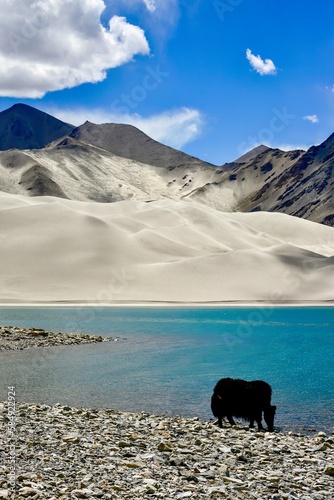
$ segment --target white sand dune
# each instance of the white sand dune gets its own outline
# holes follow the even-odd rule
[[[79,302],[99,303],[147,302],[302,301],[334,301],[334,228],[277,213],[225,213],[192,201],[161,200],[150,203],[135,200],[106,204],[73,201],[49,197],[31,198],[0,192],[0,240],[1,248],[0,271],[0,303]]]

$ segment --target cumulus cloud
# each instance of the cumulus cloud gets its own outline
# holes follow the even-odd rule
[[[136,113],[132,114],[125,114],[110,112],[99,109],[58,109],[48,107],[43,110],[60,119],[66,122],[77,126],[82,124],[87,120],[97,124],[106,123],[124,123],[134,125],[152,138],[158,141],[178,149],[197,138],[201,133],[205,122],[199,110],[184,107],[167,111],[147,117],[144,117]]]
[[[0,96],[15,97],[40,98],[48,92],[73,87],[85,83],[95,83],[105,79],[107,70],[129,62],[136,54],[149,55],[149,47],[143,30],[127,22],[125,18],[120,16],[113,16],[106,27],[101,24],[100,17],[105,8],[104,0],[16,0],[14,9],[11,0],[0,0],[1,13],[0,26]],[[153,5],[152,1],[147,3]]]
[[[307,115],[303,117],[303,119],[309,121],[314,124],[317,123],[319,123],[319,119],[317,115],[313,114],[315,115]]]
[[[275,75],[277,74],[277,70],[275,65],[271,59],[267,59],[263,60],[260,55],[255,56],[251,51],[252,50],[248,49],[246,51],[246,56],[251,65],[254,70],[262,76],[265,75]]]

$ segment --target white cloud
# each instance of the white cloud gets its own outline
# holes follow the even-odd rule
[[[284,144],[274,145],[273,145],[268,146],[274,149],[279,149],[282,151],[290,151],[301,150],[306,151],[313,145],[299,144],[292,144],[282,143]]]
[[[154,38],[159,44],[163,45],[172,35],[174,30],[177,25],[180,18],[180,9],[179,0],[105,0],[109,12],[120,15],[133,15],[138,11],[140,11],[140,15],[144,16],[146,10],[145,22],[146,30],[150,32],[150,36]],[[183,6],[189,11],[189,7],[188,4]]]
[[[150,10],[151,14],[150,25],[150,32],[154,34],[157,39],[163,42],[170,37],[174,29],[178,23],[180,17],[180,13],[179,0],[144,0],[144,1],[148,9],[148,4],[153,4]],[[154,9],[152,8],[154,5]]]
[[[203,125],[203,118],[198,110],[187,108],[182,108],[170,111],[169,111],[146,118],[139,117],[133,117],[132,124],[136,126],[155,139],[178,149],[197,138],[201,133]]]
[[[143,30],[136,26],[129,24],[124,17],[114,16],[110,19],[107,29],[101,24],[100,17],[105,7],[104,0],[16,0],[14,9],[11,0],[0,0],[1,15],[0,20],[0,90],[0,96],[38,98],[48,92],[73,87],[85,83],[95,83],[105,79],[107,70],[128,63],[136,54],[149,55],[149,47]]]
[[[303,117],[303,119],[309,121],[314,124],[317,123],[319,123],[319,119],[317,115],[313,114],[315,115],[307,115]]]
[[[99,109],[58,109],[57,108],[43,108],[44,111],[66,122],[77,126],[82,124],[87,120],[97,124],[104,123],[124,123],[134,125],[152,138],[158,141],[178,149],[197,138],[201,134],[204,122],[202,115],[198,110],[185,107],[167,111],[148,117],[143,117],[138,114],[123,114],[110,112]]]
[[[154,12],[156,9],[156,4],[155,0],[143,0],[146,7],[150,12]]]
[[[277,71],[276,67],[272,60],[271,59],[267,59],[263,60],[259,55],[257,56],[253,55],[250,49],[246,49],[246,56],[251,65],[253,69],[261,75],[276,75]]]

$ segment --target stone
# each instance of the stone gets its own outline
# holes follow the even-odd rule
[[[120,441],[119,443],[119,447],[122,448],[131,447],[131,444],[125,441]]]
[[[145,467],[146,464],[143,462],[123,462],[122,466],[123,465],[130,468],[140,468]]]
[[[92,494],[92,491],[89,489],[76,489],[71,491],[72,495],[74,495],[79,498],[91,498]]]
[[[257,437],[255,432],[247,431],[240,426],[236,429],[220,430],[208,422],[175,416],[170,417],[120,412],[116,410],[80,408],[58,405],[50,406],[17,402],[16,412],[19,425],[16,446],[19,471],[17,478],[18,498],[69,500],[79,498],[110,500],[125,500],[151,498],[167,500],[182,498],[213,500],[217,498],[239,500],[325,500],[334,498],[334,486],[333,439],[316,435],[304,436],[278,432],[271,438]],[[5,498],[9,487],[7,474],[0,471],[0,498]],[[7,402],[0,402],[0,427],[6,420]],[[248,461],[239,460],[244,456]]]
[[[173,446],[171,444],[164,442],[160,442],[158,446],[158,450],[162,452],[172,452],[173,450]]]
[[[332,465],[328,465],[325,469],[324,473],[329,476],[334,477],[334,464]]]
[[[72,435],[67,435],[62,438],[64,442],[74,443],[78,443],[80,440],[80,439],[79,435],[75,434],[70,434]]]
[[[34,496],[34,498],[41,497],[41,492],[38,490],[34,488],[30,487],[23,487],[18,490],[18,494],[24,497]]]

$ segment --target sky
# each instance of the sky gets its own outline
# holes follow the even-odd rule
[[[232,161],[260,143],[286,150],[309,147],[325,140],[334,130],[334,2],[330,0],[315,2],[299,0],[0,0],[0,111],[18,102],[29,104],[74,125],[79,125],[88,120],[95,123],[117,122],[133,124],[156,140],[217,165]]]

